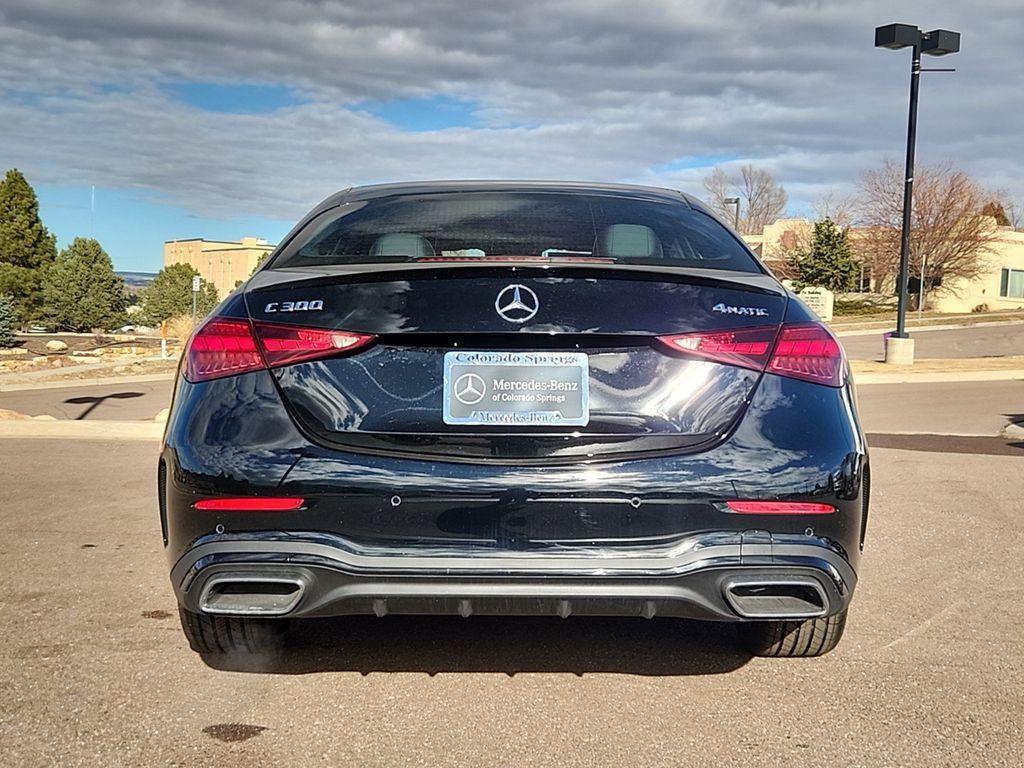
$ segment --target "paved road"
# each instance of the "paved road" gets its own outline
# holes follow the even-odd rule
[[[1024,381],[998,381],[930,384],[865,385],[859,388],[860,411],[866,433],[917,432],[996,435],[1010,421],[1024,421]],[[170,380],[67,389],[27,390],[0,394],[0,407],[34,415],[45,413],[61,418],[75,418],[119,420],[150,420],[169,403],[172,385]]]
[[[1013,422],[1024,423],[1024,381],[994,381],[990,382],[961,382],[918,384],[870,384],[858,388],[858,404],[864,430],[869,433],[890,432],[911,432],[957,434],[998,435],[1007,424]]]
[[[10,392],[0,392],[0,409],[7,409],[33,416],[46,414],[62,419],[115,420],[152,420],[159,411],[169,406],[172,388],[172,380],[164,381],[128,382],[104,385],[46,389],[29,389]]]
[[[994,324],[988,326],[919,332],[910,330],[915,340],[915,355],[919,358],[966,358],[975,357],[1024,355],[1024,324]],[[841,337],[841,341],[850,359],[857,360],[882,360],[884,355],[884,344],[881,331],[867,335]]]
[[[1024,737],[1023,552],[1019,499],[1024,495],[1023,456],[989,456],[880,450],[873,454],[876,494],[862,577],[844,641],[833,654],[817,660],[754,660],[734,649],[728,628],[670,620],[362,618],[299,626],[283,659],[258,672],[212,669],[189,651],[179,630],[163,557],[153,489],[156,444],[2,439],[0,443],[0,604],[0,734],[5,764],[23,766],[254,765],[425,766],[716,766],[721,765],[1020,766]]]

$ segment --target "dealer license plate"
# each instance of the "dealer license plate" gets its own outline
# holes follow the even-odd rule
[[[583,426],[589,422],[589,370],[587,354],[575,352],[508,352],[452,351],[444,356],[443,422],[454,425],[524,426]]]

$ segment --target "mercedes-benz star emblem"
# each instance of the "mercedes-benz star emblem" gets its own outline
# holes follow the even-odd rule
[[[499,292],[495,304],[496,311],[505,320],[515,323],[524,323],[535,316],[539,308],[539,300],[533,290],[521,284],[513,284],[506,287]]]
[[[486,385],[483,379],[479,375],[472,373],[465,373],[458,377],[454,384],[453,390],[457,400],[465,405],[473,405],[480,402],[484,397],[486,393]]]

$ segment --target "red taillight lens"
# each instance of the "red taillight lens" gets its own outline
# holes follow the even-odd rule
[[[844,368],[842,347],[828,329],[817,324],[783,326],[768,368],[768,372],[799,379],[834,386],[841,386]]]
[[[828,329],[818,324],[783,325],[781,330],[773,326],[738,329],[727,331],[700,332],[658,337],[658,341],[675,351],[714,361],[833,386],[841,386],[843,382],[844,363],[841,346]]]
[[[217,498],[205,499],[195,502],[194,509],[204,511],[261,511],[272,512],[293,511],[301,508],[305,500],[299,497],[221,497]]]
[[[185,377],[193,383],[268,368],[274,368],[355,350],[371,343],[376,336],[345,331],[301,327],[231,318],[214,318],[202,325],[191,340],[186,354]]]
[[[215,318],[202,325],[191,339],[186,353],[185,376],[189,381],[196,382],[234,375],[263,368],[264,364],[247,320],[227,318]]]
[[[773,326],[761,327],[709,332],[701,332],[659,337],[658,340],[674,351],[692,355],[715,361],[759,370],[763,370],[769,358],[769,353],[778,329]]]
[[[267,363],[272,368],[332,355],[345,351],[351,351],[371,343],[375,336],[344,331],[309,328],[277,324],[254,322],[253,327]]]
[[[768,515],[815,515],[832,514],[837,510],[830,504],[807,502],[773,501],[731,500],[725,503],[730,511],[741,514]]]

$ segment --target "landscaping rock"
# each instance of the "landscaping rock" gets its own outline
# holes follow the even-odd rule
[[[47,342],[45,346],[48,351],[55,352],[65,351],[68,349],[68,345],[64,342],[59,340],[54,339]]]

